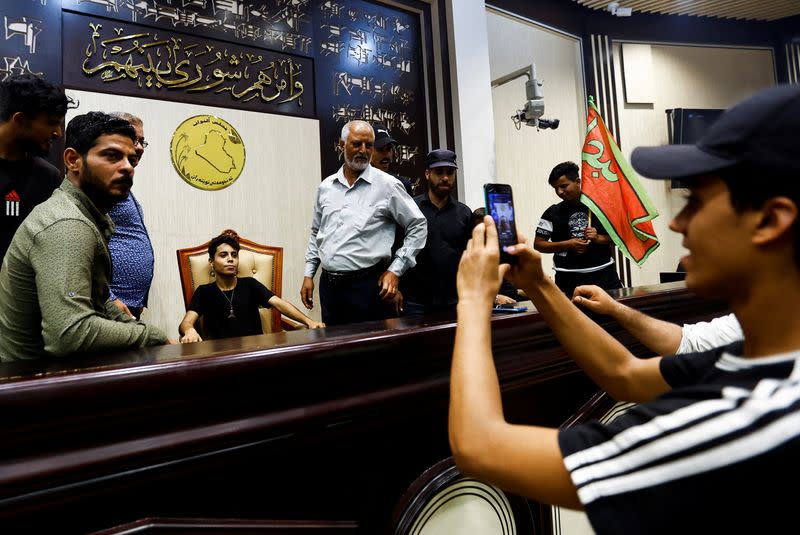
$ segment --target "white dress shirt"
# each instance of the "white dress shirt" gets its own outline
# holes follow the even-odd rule
[[[400,181],[386,173],[368,165],[350,188],[341,168],[322,182],[318,188],[314,209],[309,240],[305,257],[305,276],[313,277],[320,265],[327,271],[345,272],[364,269],[391,258],[396,226],[405,228],[403,244],[395,253],[388,270],[399,276],[415,265],[417,253],[425,247],[427,235],[427,221],[412,198],[408,195]]]

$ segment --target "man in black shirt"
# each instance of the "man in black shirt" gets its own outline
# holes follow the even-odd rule
[[[4,257],[16,230],[34,207],[47,199],[60,184],[64,174],[42,158],[47,156],[53,144],[63,134],[63,122],[66,111],[72,102],[62,89],[34,75],[26,74],[9,76],[0,83],[0,196],[4,202],[4,208],[0,213],[0,263]]]
[[[442,312],[454,312],[457,301],[456,276],[461,256],[471,235],[472,227],[472,212],[468,206],[450,197],[456,181],[456,153],[446,149],[437,149],[428,153],[425,175],[429,191],[413,198],[428,221],[428,235],[426,245],[417,257],[417,265],[406,273],[401,280],[401,289],[405,299],[404,310],[406,314],[424,314]]]
[[[409,196],[413,196],[414,187],[410,178],[396,174],[390,170],[393,166],[395,155],[395,149],[397,142],[391,135],[386,127],[381,124],[373,124],[373,128],[375,136],[370,164],[374,167],[383,171],[393,176],[402,183]]]
[[[550,206],[543,214],[538,224],[534,241],[534,250],[545,253],[554,253],[555,283],[567,296],[572,297],[575,286],[593,284],[607,290],[622,288],[615,267],[612,251],[612,242],[599,220],[590,225],[589,209],[580,202],[581,192],[581,183],[578,166],[572,162],[563,162],[554,167],[550,174],[548,181],[563,202]]]

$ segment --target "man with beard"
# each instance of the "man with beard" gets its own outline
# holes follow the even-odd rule
[[[409,195],[413,196],[413,188],[411,180],[407,177],[395,174],[390,170],[394,162],[395,154],[394,150],[397,142],[390,134],[387,128],[379,123],[372,126],[375,133],[375,138],[371,160],[371,165],[380,170],[393,176],[402,183],[406,191]]]
[[[22,224],[12,240],[0,272],[0,357],[3,361],[65,355],[77,352],[110,350],[162,344],[168,341],[163,332],[133,319],[108,302],[111,261],[107,243],[115,228],[107,213],[112,206],[127,196],[132,186],[136,153],[134,146],[135,131],[127,121],[97,111],[74,117],[67,127],[64,157],[67,177],[49,199],[35,208]]]
[[[145,226],[142,207],[131,191],[127,198],[113,206],[108,213],[115,225],[115,231],[109,242],[109,248],[113,266],[109,300],[125,313],[139,320],[143,310],[147,305],[148,296],[154,273],[154,253],[148,232]],[[136,166],[140,161],[147,145],[144,136],[142,119],[125,112],[116,112],[111,115],[128,121],[137,133],[134,145],[136,153]]]
[[[386,318],[390,309],[386,303],[395,300],[400,276],[415,265],[415,258],[425,244],[427,233],[426,220],[413,200],[395,178],[371,166],[370,161],[374,140],[373,128],[365,121],[351,121],[344,125],[339,144],[343,151],[345,163],[336,173],[326,178],[318,188],[305,260],[305,275],[300,291],[301,300],[307,309],[313,309],[314,275],[321,264],[320,295],[323,321],[327,326]],[[403,227],[405,231],[403,245],[392,254],[396,225]]]
[[[428,185],[427,192],[415,197],[415,201],[426,218],[428,227],[428,237],[424,248],[417,257],[417,265],[404,275],[401,286],[404,296],[404,312],[408,314],[453,313],[458,299],[456,288],[456,276],[461,256],[471,235],[472,225],[472,212],[468,206],[452,198],[451,194],[456,182],[457,165],[455,152],[447,149],[437,149],[428,153],[425,177]]]
[[[370,163],[373,167],[391,175],[402,183],[407,193],[413,197],[413,188],[411,179],[404,176],[395,174],[390,170],[393,165],[395,157],[395,150],[397,142],[390,134],[387,127],[381,124],[377,123],[373,125],[373,130],[375,134],[375,139]],[[405,229],[400,226],[396,226],[395,240],[392,249],[392,254],[402,246],[405,234]],[[394,310],[396,316],[400,316],[403,310],[403,296],[399,289],[391,305]]]
[[[537,251],[545,253],[554,253],[555,284],[568,296],[572,297],[575,287],[582,285],[595,284],[606,290],[622,288],[615,267],[612,252],[612,242],[607,232],[599,222],[589,225],[589,209],[580,202],[581,192],[581,183],[578,166],[573,162],[564,162],[555,166],[547,179],[563,202],[551,206],[543,213],[537,227],[533,246]]]
[[[72,101],[62,89],[34,75],[26,74],[9,76],[0,83],[0,196],[5,202],[5,210],[0,213],[0,263],[4,257],[16,230],[34,207],[47,199],[63,180],[63,173],[42,158],[48,155],[52,145],[62,134],[64,116]]]

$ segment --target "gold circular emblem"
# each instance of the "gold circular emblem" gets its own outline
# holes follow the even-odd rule
[[[198,115],[183,121],[175,131],[171,141],[170,150],[172,163],[179,175],[189,184],[202,190],[217,190],[225,188],[237,180],[243,169],[245,161],[245,148],[241,137],[232,125],[219,117],[208,115]]]

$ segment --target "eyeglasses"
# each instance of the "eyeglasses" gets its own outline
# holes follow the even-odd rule
[[[148,146],[148,142],[143,138],[137,138],[135,141],[134,145],[139,144],[137,145],[141,145],[142,148],[146,148]]]

